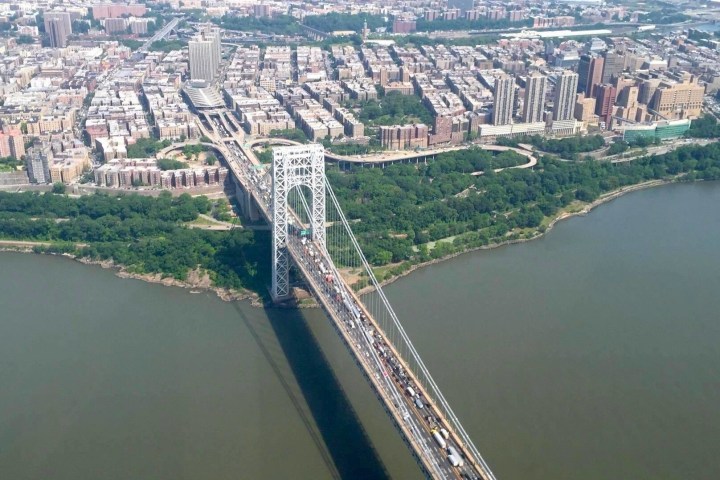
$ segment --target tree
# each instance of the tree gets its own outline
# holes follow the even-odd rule
[[[617,141],[610,146],[607,151],[607,155],[614,155],[625,152],[629,149],[629,145],[627,142],[623,141]]]
[[[302,143],[307,143],[308,138],[304,132],[305,131],[295,128],[291,129],[276,129],[271,131],[269,136],[275,138],[282,138],[296,141]]]
[[[371,259],[371,262],[376,265],[386,265],[392,261],[392,252],[385,250],[378,250]]]
[[[340,30],[359,32],[366,21],[369,29],[373,30],[387,25],[387,18],[383,15],[355,14],[334,13],[323,15],[315,15],[305,17],[304,24],[312,28],[326,32]]]
[[[64,194],[66,191],[66,187],[63,183],[57,182],[53,184],[52,189],[52,193],[55,194]]]
[[[161,51],[166,53],[172,51],[176,50],[180,50],[187,46],[187,42],[183,40],[159,40],[152,43],[151,48],[154,51]]]
[[[513,26],[517,27],[522,26],[530,26],[533,20],[521,20],[514,23],[508,19],[496,20],[481,18],[474,20],[465,19],[461,18],[453,20],[444,20],[440,19],[432,20],[427,20],[421,18],[416,21],[416,28],[418,32],[444,31],[457,30],[473,30],[500,29]]]
[[[143,42],[138,40],[130,39],[122,39],[121,38],[120,43],[129,48],[132,50],[136,50],[140,48],[143,44]]]
[[[272,163],[273,158],[273,154],[271,149],[266,149],[257,153],[256,156],[258,160],[259,161],[264,164]]]
[[[158,141],[151,138],[138,138],[135,143],[127,146],[127,154],[128,158],[144,158],[154,156],[158,151],[171,145],[171,141],[167,139],[162,141]]]
[[[171,170],[175,170],[188,168],[190,166],[186,163],[181,161],[167,158],[163,158],[158,160],[157,159],[157,164],[160,169],[164,171]]]
[[[302,31],[300,24],[294,17],[287,15],[278,15],[271,18],[264,17],[260,18],[256,17],[244,17],[225,15],[218,20],[213,18],[213,22],[228,30],[249,31],[258,31],[267,34],[292,35],[299,35]]]
[[[73,32],[81,34],[87,34],[90,28],[90,26],[89,22],[82,20],[74,20],[72,23],[72,28]]]
[[[720,137],[720,126],[719,126],[716,118],[711,114],[706,114],[702,117],[692,121],[689,129],[685,135],[689,137],[700,138],[715,138]]]

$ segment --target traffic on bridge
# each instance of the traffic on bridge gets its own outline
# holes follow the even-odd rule
[[[447,404],[439,405],[433,398],[362,302],[347,284],[336,268],[323,242],[319,242],[311,228],[300,221],[300,215],[288,208],[287,250],[318,300],[327,313],[336,329],[406,442],[425,475],[430,478],[447,479],[494,479],[492,472],[470,440]],[[224,154],[234,176],[251,195],[265,218],[271,223],[273,194],[272,176],[258,164],[256,159],[249,158],[243,145],[235,141],[221,143],[219,150]],[[292,149],[297,147],[280,147]]]

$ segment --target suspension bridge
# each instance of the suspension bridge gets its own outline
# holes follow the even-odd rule
[[[257,209],[270,225],[273,232],[272,296],[277,301],[288,299],[292,293],[290,274],[291,264],[295,266],[322,307],[411,451],[425,476],[434,479],[471,479],[494,480],[494,475],[458,419],[425,365],[399,320],[366,259],[332,188],[326,179],[324,149],[320,144],[274,147],[272,168],[260,165],[251,149],[236,139],[230,142],[220,142],[215,146],[225,157],[233,175],[244,210]],[[358,294],[363,287],[370,287],[371,293]]]

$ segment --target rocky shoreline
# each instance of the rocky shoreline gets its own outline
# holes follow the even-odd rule
[[[560,221],[574,217],[587,215],[590,211],[599,206],[631,192],[668,184],[673,182],[673,180],[653,180],[630,186],[624,187],[614,191],[606,193],[576,212],[563,212],[552,220],[543,232],[537,231],[533,237],[529,238],[520,238],[467,249],[460,252],[456,252],[442,257],[413,265],[406,271],[399,275],[383,280],[380,284],[381,287],[388,285],[404,277],[421,268],[440,263],[464,254],[480,250],[489,250],[509,245],[522,243],[538,239],[542,237],[546,234]],[[360,290],[357,294],[364,294],[372,292],[376,289],[370,285]]]
[[[188,278],[183,281],[168,277],[164,277],[160,274],[140,274],[128,271],[125,266],[116,264],[112,261],[98,261],[65,253],[61,255],[87,265],[96,265],[106,269],[113,269],[119,278],[130,278],[163,285],[215,293],[222,301],[236,301],[249,300],[253,307],[264,307],[265,303],[257,293],[247,290],[241,291],[213,286],[208,274],[197,269],[188,273]],[[563,212],[551,221],[543,232],[537,232],[533,237],[517,239],[476,247],[425,262],[413,265],[404,273],[384,280],[379,284],[384,287],[421,268],[436,264],[464,254],[479,250],[488,250],[508,245],[526,242],[540,238],[552,229],[558,222],[576,216],[585,215],[597,207],[631,192],[672,183],[675,180],[655,180],[621,188],[603,195],[577,212]],[[50,242],[37,242],[4,240],[0,242],[0,251],[35,253],[34,246],[51,246]],[[318,308],[316,301],[315,304],[291,305],[300,308]],[[360,290],[359,295],[374,291],[374,287],[369,286]]]
[[[212,286],[208,273],[195,270],[188,273],[188,278],[183,281],[168,277],[164,277],[160,274],[140,274],[128,271],[125,266],[116,264],[111,260],[100,261],[65,253],[61,254],[49,252],[39,252],[42,254],[59,255],[87,265],[99,266],[105,269],[113,269],[117,277],[134,279],[166,286],[178,287],[190,290],[194,293],[205,292],[211,292],[217,295],[222,301],[236,301],[249,300],[252,306],[259,307],[265,306],[262,300],[257,293],[247,290],[236,290]],[[50,242],[4,241],[0,245],[0,251],[27,253],[37,253],[33,246],[50,246]]]
[[[198,291],[215,293],[222,301],[234,301],[249,300],[252,306],[261,307],[264,305],[260,297],[257,293],[247,290],[237,290],[212,286],[208,273],[197,270],[190,271],[186,280],[179,280],[169,277],[164,277],[160,274],[140,274],[128,271],[125,266],[115,264],[111,261],[97,261],[84,258],[76,258],[72,254],[67,256],[86,265],[97,265],[107,269],[114,269],[117,277],[135,279],[167,286],[178,287]]]

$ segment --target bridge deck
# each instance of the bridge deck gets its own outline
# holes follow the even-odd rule
[[[318,268],[319,261],[329,266],[333,263],[323,248],[316,244],[290,235],[288,241],[288,250],[318,300],[328,314],[334,326],[411,450],[427,477],[447,479],[458,478],[491,480],[495,478],[480,458],[476,458],[436,405],[406,363],[352,290],[335,271],[331,282]],[[253,166],[258,160],[238,141],[218,145],[218,149],[223,153],[234,176],[252,196],[266,219],[271,219],[270,206],[270,185],[264,184],[261,177]],[[453,467],[448,458],[448,450],[432,435],[436,432],[441,435],[447,447],[452,447],[461,455],[462,465]],[[353,305],[363,313],[359,322],[342,298],[349,298]],[[408,392],[408,386],[416,393],[413,397]],[[447,436],[440,434],[444,430]],[[344,292],[343,297],[337,292]]]

